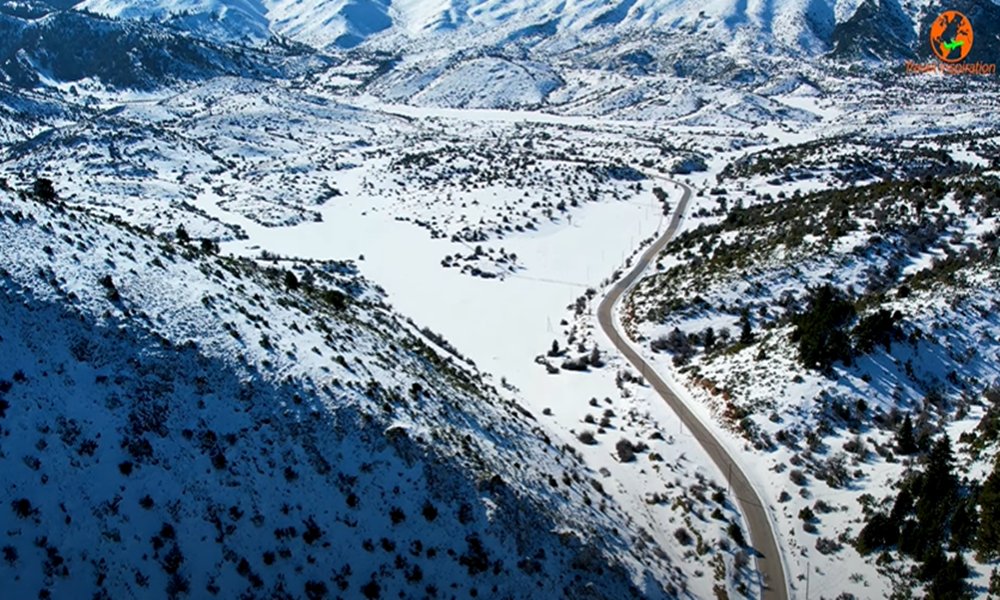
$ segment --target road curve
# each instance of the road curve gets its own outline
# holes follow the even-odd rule
[[[656,373],[653,367],[646,362],[621,335],[615,325],[614,308],[623,295],[639,278],[650,263],[676,233],[693,191],[681,182],[674,182],[685,190],[666,230],[641,257],[629,273],[619,280],[601,302],[598,311],[598,320],[601,327],[617,348],[637,370],[643,373],[646,379],[677,415],[721,471],[729,477],[732,491],[738,502],[750,531],[750,540],[757,552],[757,562],[763,585],[762,600],[787,600],[788,594],[784,570],[775,535],[762,500],[757,494],[746,475],[708,428]]]

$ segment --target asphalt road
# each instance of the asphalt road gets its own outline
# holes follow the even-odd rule
[[[749,541],[757,552],[757,563],[763,582],[763,600],[787,600],[788,594],[785,575],[775,536],[762,501],[750,483],[748,478],[713,434],[693,413],[620,334],[614,325],[613,312],[618,301],[646,269],[651,262],[676,233],[692,192],[691,188],[674,181],[685,190],[683,196],[678,204],[668,228],[641,257],[631,270],[616,284],[602,301],[598,310],[598,319],[601,327],[618,349],[645,378],[677,415],[722,472],[728,476],[732,495],[737,499],[749,531]]]

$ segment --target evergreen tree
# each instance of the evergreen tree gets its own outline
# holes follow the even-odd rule
[[[600,352],[596,344],[595,344],[590,354],[589,361],[591,365],[595,367],[599,367],[603,366],[603,361],[602,363]]]
[[[190,241],[190,237],[182,224],[177,227],[175,235],[176,240],[182,244],[186,244]]]
[[[754,343],[755,339],[750,322],[749,316],[745,313],[744,313],[741,319],[741,332],[739,340],[740,344],[749,345]]]
[[[976,539],[977,558],[981,563],[993,560],[1000,556],[1000,461],[997,461],[991,474],[987,479],[978,498],[980,509],[980,522]]]
[[[856,547],[860,554],[866,555],[883,548],[895,544],[899,536],[898,526],[894,528],[889,518],[882,512],[876,512],[871,516],[857,538]]]
[[[934,444],[927,458],[926,470],[921,477],[920,492],[915,508],[919,525],[918,540],[918,549],[925,551],[931,548],[938,548],[943,544],[950,516],[957,500],[958,483],[954,473],[954,460],[949,435],[943,434]]]
[[[286,271],[284,278],[284,282],[285,286],[288,290],[294,290],[298,289],[299,285],[298,279],[292,271]]]
[[[973,494],[961,500],[957,505],[951,518],[951,537],[950,542],[952,551],[959,552],[970,547],[978,526],[978,516],[975,506],[975,492]]]
[[[45,201],[51,201],[56,198],[56,194],[52,180],[45,178],[37,178],[34,183],[32,190],[33,194],[37,199]]]
[[[856,315],[855,308],[842,291],[828,284],[810,291],[808,310],[791,317],[795,328],[792,333],[791,340],[798,345],[800,361],[804,366],[822,371],[830,371],[834,363],[840,361],[850,367],[853,351],[847,328]]]
[[[706,351],[710,351],[714,348],[716,341],[716,337],[714,329],[711,327],[709,327],[704,330],[702,338],[702,342],[704,347]]]
[[[911,415],[907,415],[897,433],[896,440],[897,451],[902,455],[908,455],[913,454],[917,451],[917,447]]]
[[[961,553],[949,559],[934,572],[932,581],[927,590],[927,600],[958,600],[971,599],[973,596],[966,580],[970,573],[969,569]]]

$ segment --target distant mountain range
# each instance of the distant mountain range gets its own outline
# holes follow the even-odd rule
[[[1000,7],[995,0],[819,0],[715,0],[708,3],[679,0],[578,0],[570,3],[553,0],[271,0],[85,0],[74,5],[71,0],[13,2],[0,2],[0,82],[27,89],[50,80],[66,82],[92,78],[114,87],[151,88],[178,80],[198,80],[220,75],[237,75],[255,78],[283,75],[296,66],[286,60],[290,55],[313,56],[307,60],[335,60],[347,50],[388,60],[378,74],[385,95],[404,101],[448,74],[465,77],[467,71],[507,70],[527,92],[517,94],[516,105],[537,104],[562,84],[556,64],[593,69],[686,77],[756,87],[796,59],[816,66],[826,60],[880,62],[933,57],[927,35],[934,18],[944,10],[960,10],[973,21],[977,39],[968,60],[988,62],[1000,54]]]
[[[554,36],[581,39],[645,30],[692,35],[706,42],[732,39],[748,33],[791,51],[817,56],[836,48],[867,56],[880,56],[887,44],[894,48],[904,47],[912,52],[926,21],[945,9],[965,11],[983,30],[997,22],[991,18],[998,5],[992,0],[961,0],[943,3],[937,0],[715,0],[711,2],[676,0],[580,0],[573,2],[554,0],[434,0],[426,3],[413,0],[84,0],[75,7],[108,16],[168,22],[219,40],[261,42],[277,35],[319,48],[351,48],[377,37],[395,41],[437,38],[459,32],[491,44]]]

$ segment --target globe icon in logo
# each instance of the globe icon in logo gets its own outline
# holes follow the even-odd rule
[[[948,63],[955,63],[964,60],[970,52],[973,41],[973,30],[969,19],[963,14],[956,11],[946,11],[935,20],[931,28],[930,37],[932,49],[939,59]]]

